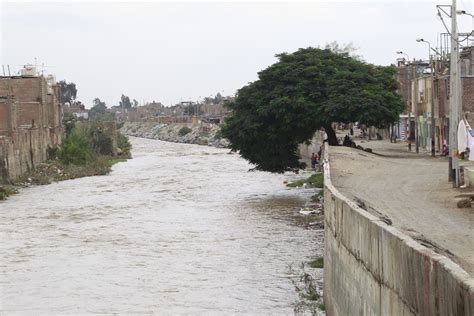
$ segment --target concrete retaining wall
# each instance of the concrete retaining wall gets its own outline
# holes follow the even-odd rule
[[[474,315],[474,280],[467,273],[451,260],[419,244],[411,238],[362,209],[345,197],[332,185],[330,175],[330,163],[327,144],[324,152],[325,164],[324,162],[325,232],[324,297],[327,315],[460,315],[469,316]]]

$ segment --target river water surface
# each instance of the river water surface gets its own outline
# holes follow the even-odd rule
[[[297,212],[315,192],[304,189],[287,189],[281,182],[290,176],[248,171],[251,165],[228,150],[134,138],[134,159],[115,165],[112,173],[106,176],[90,177],[23,189],[19,194],[0,204],[0,310],[2,315],[17,312],[28,314],[98,313],[218,314],[292,314],[296,296],[288,267],[321,255],[322,231],[306,229],[298,223],[301,216]]]

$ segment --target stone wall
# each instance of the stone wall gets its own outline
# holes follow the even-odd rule
[[[342,195],[331,183],[328,148],[326,143],[324,158],[325,239],[324,276],[324,299],[327,315],[474,315],[474,279],[451,260],[423,246],[380,219],[370,214]]]

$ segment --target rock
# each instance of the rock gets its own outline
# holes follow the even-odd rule
[[[470,198],[462,198],[464,199],[460,199],[457,203],[457,207],[460,208],[466,208],[471,207],[472,203]]]
[[[312,222],[307,225],[313,228],[322,229],[324,229],[324,222]]]
[[[309,208],[305,208],[303,209],[304,208],[300,209],[299,213],[303,215],[312,215],[317,214],[317,211]]]
[[[365,148],[364,151],[371,153],[373,152],[371,148]]]
[[[210,124],[197,124],[195,125],[183,123],[161,124],[141,122],[125,122],[121,129],[124,134],[137,137],[149,138],[178,143],[187,143],[211,146],[222,148],[228,147],[230,145],[228,140],[219,138],[218,133],[220,128],[218,125]],[[184,126],[187,126],[192,131],[182,136],[179,135],[179,130]]]

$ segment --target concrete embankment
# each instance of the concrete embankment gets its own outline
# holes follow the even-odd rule
[[[325,162],[324,169],[325,233],[324,298],[327,315],[474,315],[474,279],[450,259],[420,244],[410,237],[387,223],[383,219],[369,213],[344,196],[332,185],[328,147],[326,146],[324,156]]]
[[[221,148],[226,147],[230,144],[228,141],[219,137],[219,126],[215,124],[202,123],[198,124],[177,123],[169,124],[164,124],[141,122],[125,122],[120,131],[126,135],[144,138],[155,139],[165,141],[180,143],[186,143],[204,145],[208,145]]]

